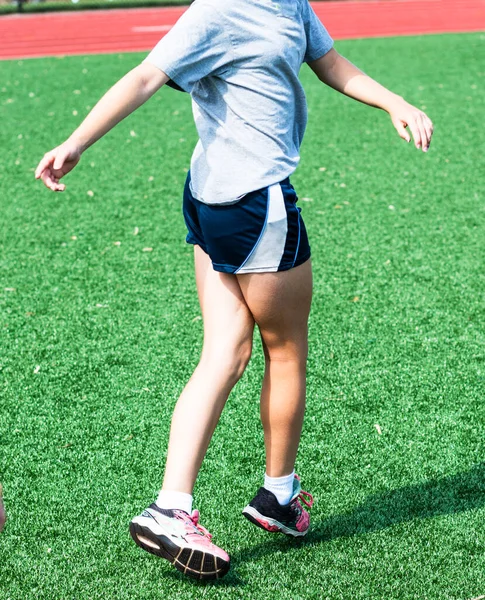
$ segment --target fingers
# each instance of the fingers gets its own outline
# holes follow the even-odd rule
[[[53,191],[65,191],[65,185],[59,183],[59,175],[61,178],[63,174],[61,170],[69,153],[65,151],[59,151],[59,147],[47,153],[46,153],[40,162],[35,172],[35,179],[41,179],[46,186]]]
[[[431,121],[424,112],[419,112],[415,117],[415,128],[417,132],[417,136],[413,135],[415,142],[417,148],[422,148],[423,152],[427,152],[430,144],[433,131],[433,125]]]
[[[423,117],[424,117],[424,113],[421,113],[419,118],[417,122],[420,133],[421,145],[423,152],[427,152],[429,145],[430,140],[428,137]]]
[[[417,110],[413,110],[409,115],[405,115],[393,121],[397,131],[401,138],[409,142],[411,138],[408,131],[406,129],[407,126],[411,133],[416,149],[422,149],[424,153],[428,151],[433,133],[433,124],[429,118],[424,112]]]
[[[423,121],[427,137],[427,143],[426,152],[429,147],[432,138],[434,127],[432,122],[430,118],[428,117],[423,112]]]
[[[409,143],[411,139],[411,137],[407,131],[405,126],[401,120],[397,120],[393,122],[393,123],[397,131],[399,136],[407,142]]]
[[[60,150],[57,154],[54,161],[53,166],[54,170],[60,170],[64,164],[65,161],[68,155],[68,152]]]
[[[35,172],[35,178],[40,179],[43,172],[49,167],[51,167],[55,159],[55,155],[53,151],[52,151],[45,154],[41,160]]]
[[[40,178],[47,187],[53,191],[65,191],[65,184],[60,184],[58,178],[53,175],[51,169],[46,169],[41,173]]]
[[[58,178],[54,176],[53,172],[61,169],[67,156],[66,152],[57,153],[55,149],[53,151],[46,153],[40,162],[35,172],[35,178],[43,181],[45,185],[51,189],[55,188],[51,186],[57,186],[56,191],[61,188],[64,189],[65,185],[59,186],[58,182]]]
[[[421,137],[421,133],[416,117],[409,119],[408,126],[411,131],[415,146],[418,149],[422,148],[421,147],[422,142]]]

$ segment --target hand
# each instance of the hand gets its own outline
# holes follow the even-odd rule
[[[58,181],[73,169],[79,161],[81,157],[82,149],[80,145],[73,141],[68,140],[44,155],[35,172],[35,178],[43,181],[46,186],[53,191],[64,191],[66,186]]]
[[[411,141],[411,136],[407,128],[411,131],[414,142],[417,149],[421,148],[424,153],[428,151],[433,132],[433,123],[425,113],[411,105],[402,99],[391,107],[388,111],[393,124],[401,138],[409,142]]]

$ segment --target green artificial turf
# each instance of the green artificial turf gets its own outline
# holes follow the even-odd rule
[[[483,124],[485,35],[472,34],[338,42],[337,49],[387,86],[428,112],[437,127],[428,156],[399,139],[385,114],[358,104],[321,85],[306,67],[302,73],[310,108],[308,133],[302,150],[302,163],[293,178],[312,243],[315,285],[310,330],[308,409],[297,469],[316,501],[312,514],[313,530],[302,543],[271,535],[251,526],[239,513],[261,483],[264,470],[262,435],[258,419],[258,396],[263,358],[258,345],[249,368],[228,401],[194,492],[203,523],[232,557],[232,570],[222,582],[205,585],[186,580],[165,561],[140,551],[128,536],[128,521],[154,499],[161,481],[170,417],[177,397],[198,360],[202,329],[193,280],[192,251],[185,243],[180,194],[196,137],[188,97],[166,89],[86,153],[77,169],[66,178],[67,192],[55,195],[33,180],[33,170],[43,153],[66,138],[106,88],[143,58],[137,54],[0,62],[0,472],[9,519],[0,539],[0,600],[189,599],[469,600],[485,594],[485,356],[484,303],[485,214],[483,164],[485,137]]]

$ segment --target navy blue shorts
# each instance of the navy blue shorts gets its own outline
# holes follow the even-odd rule
[[[301,209],[296,206],[297,195],[288,178],[280,183],[249,193],[235,203],[223,205],[209,205],[194,199],[190,189],[190,173],[185,183],[183,207],[184,218],[188,229],[187,242],[201,247],[210,257],[214,270],[227,273],[250,273],[283,271],[298,266],[310,258],[310,249],[306,229],[300,214]]]

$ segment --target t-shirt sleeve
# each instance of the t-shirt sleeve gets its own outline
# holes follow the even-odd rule
[[[303,0],[303,15],[307,45],[304,61],[310,62],[319,58],[326,54],[333,46],[333,40],[324,26],[318,18],[307,0]]]
[[[171,29],[158,43],[155,47],[143,61],[154,65],[160,69],[183,90],[190,93],[197,82],[208,75],[212,74],[230,64],[232,59],[230,38],[225,33],[221,15],[217,10],[207,3],[200,0],[196,0]]]

